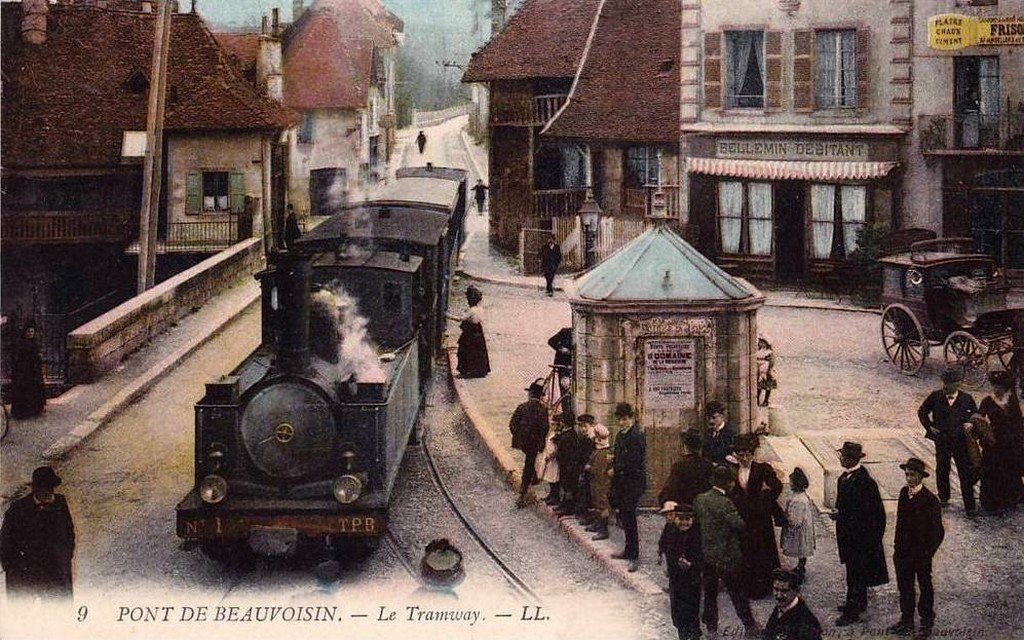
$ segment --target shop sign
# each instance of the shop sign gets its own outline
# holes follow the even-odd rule
[[[979,45],[1024,45],[1024,18],[1011,17],[991,18],[979,20],[976,40]]]
[[[678,339],[649,339],[644,342],[645,365],[644,372],[644,409],[696,409],[696,376],[695,365],[696,340],[692,337]]]
[[[864,142],[856,142],[817,140],[796,140],[720,139],[716,142],[716,157],[738,159],[787,160],[822,161],[866,161],[869,157],[869,144]]]
[[[928,25],[929,47],[938,50],[957,50],[976,45],[989,46],[1024,45],[1024,18],[1013,16],[1005,17],[977,18],[956,14],[941,14],[929,18]]]

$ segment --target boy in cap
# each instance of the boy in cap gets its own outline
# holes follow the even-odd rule
[[[646,444],[644,435],[636,425],[632,406],[627,403],[620,403],[616,405],[615,414],[620,430],[615,440],[613,456],[613,471],[610,496],[610,504],[616,511],[619,522],[625,534],[625,544],[622,552],[613,554],[611,558],[628,560],[628,572],[636,572],[639,567],[639,539],[637,517],[637,509],[641,498],[646,488]]]
[[[669,500],[660,511],[667,519],[658,544],[658,563],[664,556],[669,583],[669,593],[672,619],[681,640],[699,640],[701,635],[699,617],[702,567],[701,540],[699,531],[694,525],[693,508],[687,504],[678,504]]]
[[[907,485],[901,489],[898,501],[893,559],[900,599],[901,619],[887,630],[894,635],[910,635],[914,630],[915,595],[915,579],[920,588],[920,598],[917,603],[917,609],[921,622],[917,637],[922,639],[930,636],[934,622],[934,594],[932,582],[932,558],[944,539],[944,532],[939,501],[923,484],[923,479],[929,475],[923,460],[913,457],[899,467],[904,470]]]
[[[528,504],[528,495],[531,486],[537,482],[536,461],[538,454],[543,450],[549,427],[548,409],[541,400],[544,390],[544,379],[537,379],[526,389],[529,398],[516,408],[511,418],[509,427],[512,435],[512,447],[523,452],[525,457],[524,467],[522,471],[520,493],[515,507],[521,508]]]
[[[606,426],[596,423],[593,428],[593,437],[594,449],[586,468],[590,481],[590,492],[593,516],[593,523],[585,529],[596,534],[591,539],[596,541],[609,539],[608,524],[610,513],[609,495],[610,485],[609,471],[610,467],[610,432]]]
[[[950,482],[951,460],[956,463],[966,515],[973,518],[976,513],[972,471],[968,451],[965,427],[969,425],[972,414],[977,412],[976,403],[970,395],[959,389],[964,376],[959,369],[948,369],[942,373],[943,387],[931,393],[919,407],[918,417],[926,432],[926,437],[935,443],[938,498],[944,506],[948,505],[950,497]]]
[[[72,595],[72,562],[75,544],[75,534],[71,515],[64,496],[53,491],[62,481],[50,466],[41,466],[32,472],[31,494],[13,502],[6,512],[0,532],[0,563],[5,571],[7,593],[12,596],[70,599]]]

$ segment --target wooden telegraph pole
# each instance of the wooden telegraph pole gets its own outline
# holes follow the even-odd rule
[[[167,62],[170,41],[171,23],[174,0],[159,0],[159,11],[155,21],[154,42],[149,93],[147,121],[147,145],[144,163],[142,201],[140,213],[140,246],[138,266],[137,293],[141,294],[155,284],[157,235],[162,179],[162,161],[163,125],[165,106]]]

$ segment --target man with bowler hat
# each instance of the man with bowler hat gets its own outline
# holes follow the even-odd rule
[[[512,447],[523,452],[525,456],[525,462],[521,478],[520,492],[516,507],[521,508],[528,504],[528,494],[531,486],[537,482],[535,465],[537,456],[544,448],[549,426],[548,409],[541,400],[544,392],[544,379],[537,379],[526,389],[529,398],[516,408],[511,418],[509,427],[512,435]]]
[[[32,471],[31,494],[13,502],[6,512],[0,534],[0,563],[5,571],[7,592],[10,596],[68,599],[72,598],[72,564],[75,542],[73,522],[64,496],[53,491],[62,482],[50,466],[43,466]]]
[[[703,456],[715,464],[725,464],[728,456],[732,453],[737,431],[727,423],[725,406],[721,402],[711,401],[707,406],[705,411],[708,423],[708,429],[704,443]]]
[[[931,393],[919,407],[918,417],[926,432],[926,437],[935,443],[938,498],[943,506],[947,506],[950,499],[950,482],[951,460],[956,463],[966,516],[973,517],[977,514],[973,487],[974,483],[967,445],[965,426],[969,425],[972,414],[978,412],[975,400],[968,394],[959,389],[964,376],[959,369],[948,369],[942,373],[943,387]]]
[[[838,607],[842,615],[834,624],[840,627],[860,622],[860,616],[867,608],[867,588],[887,583],[889,579],[882,544],[886,523],[885,511],[877,484],[861,464],[861,460],[865,455],[859,442],[845,442],[839,451],[841,467],[845,468],[838,481],[836,505],[837,511],[831,515],[836,524],[836,535],[840,561],[846,568],[847,593],[845,603]]]
[[[923,479],[929,476],[924,461],[913,457],[899,467],[904,470],[907,485],[901,489],[898,501],[893,559],[900,599],[901,619],[887,631],[895,635],[908,635],[914,632],[915,595],[915,579],[920,588],[920,599],[916,602],[921,624],[916,637],[922,639],[930,637],[934,622],[934,594],[932,580],[932,559],[944,538],[940,501],[923,484]]]
[[[612,555],[614,559],[624,559],[629,561],[628,571],[635,572],[639,568],[639,539],[637,517],[637,510],[640,499],[646,488],[646,444],[644,435],[636,425],[632,406],[627,403],[618,403],[614,414],[620,428],[613,449],[613,471],[610,494],[610,505],[615,509],[621,526],[625,534],[625,543],[623,551]]]

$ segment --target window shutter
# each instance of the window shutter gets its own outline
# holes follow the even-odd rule
[[[722,67],[722,36],[721,32],[704,33],[704,107],[711,109],[722,109],[723,78]]]
[[[766,31],[765,36],[765,90],[766,96],[765,103],[766,109],[781,109],[783,100],[782,81],[782,31]]]
[[[870,103],[869,65],[870,39],[870,30],[866,29],[858,29],[856,35],[856,68],[857,90],[857,108],[862,109],[869,109]]]
[[[186,175],[186,214],[197,214],[201,213],[202,197],[202,178],[200,173],[196,172],[191,172]]]
[[[244,213],[245,207],[245,178],[243,172],[233,172],[230,174],[229,191],[229,205],[231,214],[239,214]]]
[[[814,30],[796,30],[794,35],[793,80],[794,108],[795,112],[812,112],[814,108]]]

